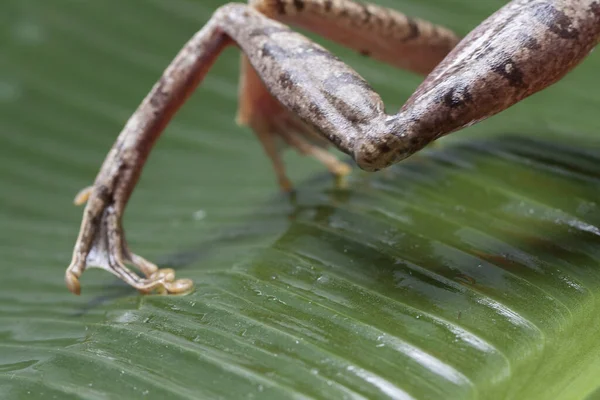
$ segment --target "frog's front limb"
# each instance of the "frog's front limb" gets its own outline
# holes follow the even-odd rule
[[[121,226],[122,214],[152,146],[173,115],[202,79],[222,49],[234,41],[240,47],[272,95],[312,130],[321,133],[341,150],[353,156],[362,168],[376,170],[405,158],[438,137],[486,118],[557,81],[582,60],[598,43],[600,35],[600,9],[598,1],[585,0],[539,1],[515,0],[493,15],[464,39],[427,78],[397,115],[390,116],[385,113],[381,99],[357,73],[315,43],[246,5],[230,4],[219,8],[207,25],[187,43],[127,123],[107,157],[90,192],[71,264],[66,273],[67,284],[73,292],[79,293],[79,278],[87,266],[105,268],[144,293],[154,289],[164,293],[178,293],[191,290],[190,280],[175,280],[171,270],[160,271],[152,264],[129,252]],[[145,279],[138,278],[124,266],[127,261],[147,274]]]

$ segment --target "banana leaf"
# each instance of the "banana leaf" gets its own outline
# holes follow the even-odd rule
[[[337,189],[319,164],[288,152],[285,161],[297,188],[295,196],[280,194],[268,160],[250,130],[235,125],[239,53],[233,48],[226,51],[156,145],[123,220],[132,250],[195,281],[197,290],[188,296],[142,296],[102,270],[88,270],[82,277],[83,294],[76,298],[64,286],[64,270],[69,263],[82,212],[71,204],[76,191],[90,184],[120,129],[182,44],[208,20],[220,3],[214,0],[4,0],[0,6],[0,315],[0,398],[5,399],[510,399],[600,399],[600,209],[599,97],[597,83],[600,58],[595,54],[557,85],[482,123],[452,135],[397,166],[372,175],[354,169],[346,187]],[[377,3],[445,25],[463,35],[502,5],[504,1],[381,0]],[[382,94],[390,111],[399,108],[423,78],[378,63],[311,35],[353,66]]]

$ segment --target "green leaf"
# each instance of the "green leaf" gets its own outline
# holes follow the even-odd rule
[[[211,0],[129,0],[79,1],[5,0],[0,7],[0,188],[0,399],[216,398],[589,399],[600,397],[600,302],[600,212],[596,201],[600,185],[600,157],[597,151],[600,101],[594,87],[600,60],[596,54],[556,86],[483,123],[456,134],[390,170],[371,175],[355,170],[346,190],[333,190],[331,179],[313,162],[290,153],[285,158],[299,193],[291,199],[278,193],[271,166],[251,132],[234,124],[237,92],[238,52],[228,49],[158,143],[126,213],[125,224],[133,250],[196,281],[197,291],[186,297],[140,296],[105,272],[91,269],[82,278],[83,296],[69,294],[63,280],[83,211],[70,205],[75,192],[90,184],[119,130],[176,52],[221,3]],[[446,25],[463,35],[505,2],[496,1],[380,0],[380,4]],[[421,78],[378,64],[327,42],[327,46],[354,66],[381,92],[391,110],[400,107]]]

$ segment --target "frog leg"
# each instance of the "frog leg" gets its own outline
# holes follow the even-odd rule
[[[578,7],[572,7],[569,1],[533,1],[513,0],[490,17],[463,39],[426,78],[397,114],[387,115],[380,97],[356,72],[322,47],[249,6],[241,4],[230,4],[220,7],[206,25],[188,41],[128,121],[106,158],[90,191],[81,194],[79,200],[87,200],[80,231],[66,275],[67,286],[75,293],[80,293],[79,278],[87,267],[98,267],[108,270],[142,292],[181,293],[191,290],[192,281],[176,280],[171,270],[160,270],[129,251],[121,224],[123,212],[153,145],[175,113],[202,80],[218,55],[228,44],[237,43],[271,95],[298,119],[352,157],[362,169],[373,171],[384,168],[413,154],[435,139],[496,114],[556,82],[582,61],[600,41],[600,14],[597,1],[583,0]],[[149,278],[139,278],[126,267],[126,262],[149,274]]]
[[[154,291],[159,294],[184,294],[191,290],[194,285],[190,279],[181,279],[175,280],[175,273],[171,268],[159,269],[156,265],[129,251],[126,244],[120,218],[117,213],[114,205],[108,205],[103,213],[85,262],[89,264],[109,271],[142,293],[147,294]],[[66,282],[69,289],[76,294],[80,294],[80,286],[78,278],[86,267],[80,270],[72,269],[66,273]],[[129,263],[139,268],[147,278],[142,278],[125,267],[125,263]],[[95,194],[91,190],[88,196],[92,197]]]
[[[73,252],[71,263],[66,271],[65,278],[68,289],[77,295],[81,291],[79,279],[85,270],[92,267],[106,270],[143,293],[182,294],[191,291],[194,283],[188,279],[176,279],[172,269],[161,269],[129,250],[122,225],[122,216],[130,196],[138,180],[146,160],[154,143],[175,113],[196,88],[223,49],[233,42],[221,27],[231,23],[226,17],[240,15],[239,6],[222,8],[205,27],[192,37],[175,58],[126,124],[106,158],[92,186],[79,192],[74,200],[76,204],[86,204],[80,229]],[[146,277],[140,277],[129,269],[126,264],[137,267]],[[237,13],[228,12],[237,9]]]
[[[292,191],[293,187],[285,172],[285,166],[281,158],[280,151],[285,143],[295,149],[301,154],[311,156],[322,163],[336,178],[341,179],[350,172],[351,168],[324,149],[331,144],[309,125],[304,123],[271,95],[258,76],[246,57],[241,56],[241,73],[239,97],[239,106],[236,120],[239,125],[248,126],[252,129],[262,145],[265,152],[271,161],[280,187],[283,191],[288,192]]]
[[[362,4],[349,0],[250,0],[249,5],[274,20],[306,29],[355,50],[361,54],[419,74],[427,74],[445,57],[459,41],[458,37],[448,29],[419,19],[409,17],[397,11],[371,4]],[[286,191],[291,189],[291,184],[285,173],[279,152],[280,148],[273,145],[279,138],[303,154],[312,156],[321,162],[336,178],[342,178],[350,172],[350,168],[324,149],[331,144],[325,140],[308,125],[299,121],[296,115],[271,95],[250,63],[246,55],[242,52],[241,59],[239,101],[237,120],[238,124],[248,126],[255,132],[272,162],[281,188]],[[288,140],[293,135],[294,141]]]
[[[288,110],[325,137],[340,150],[352,156],[362,170],[376,171],[407,158],[438,138],[486,119],[557,82],[586,58],[600,40],[600,10],[597,0],[583,0],[574,7],[571,0],[513,0],[484,21],[456,45],[457,37],[447,30],[423,21],[408,18],[399,13],[371,5],[362,5],[345,0],[252,0],[252,6],[268,17],[301,26],[360,51],[365,50],[373,57],[416,72],[428,75],[397,114],[387,115],[380,97],[359,74],[320,46],[285,27],[273,26],[246,31],[248,38],[239,45],[269,92]],[[241,101],[241,106],[247,116],[250,107]]]

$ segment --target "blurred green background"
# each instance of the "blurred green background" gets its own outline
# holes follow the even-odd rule
[[[583,399],[599,394],[600,345],[595,337],[600,323],[597,211],[599,105],[597,73],[600,59],[595,53],[565,80],[498,116],[443,140],[440,145],[387,172],[370,175],[354,171],[348,190],[332,190],[330,178],[318,164],[290,152],[285,155],[289,173],[299,190],[295,200],[279,193],[271,167],[253,133],[235,125],[239,54],[229,48],[157,143],[127,210],[125,225],[132,250],[197,282],[196,293],[179,298],[142,297],[103,271],[92,270],[83,274],[81,298],[68,293],[63,281],[83,211],[71,205],[75,192],[91,183],[120,129],[184,42],[207,21],[220,3],[213,0],[3,0],[0,5],[0,397],[4,399],[37,398],[326,398],[448,398]],[[464,35],[505,1],[381,0],[376,3],[443,24]],[[321,41],[359,71],[382,95],[390,111],[399,108],[423,78],[360,57],[336,45]]]

